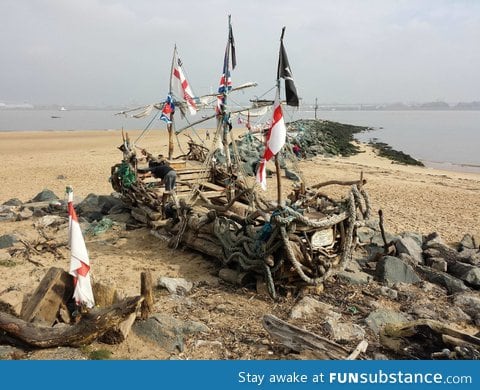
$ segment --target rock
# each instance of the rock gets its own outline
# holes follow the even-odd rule
[[[67,218],[56,215],[47,215],[42,217],[35,223],[36,228],[37,227],[44,227],[42,228],[49,227],[56,227],[68,222]]]
[[[470,234],[465,234],[459,244],[459,251],[463,251],[465,249],[478,249],[478,246],[477,241],[474,236],[473,236]]]
[[[328,320],[325,325],[326,330],[334,340],[338,342],[342,342],[359,341],[365,339],[365,332],[363,328],[356,324],[348,323],[343,323],[332,320]]]
[[[18,221],[30,219],[33,215],[33,211],[32,211],[29,209],[25,209],[21,211],[17,214],[17,218],[16,220]]]
[[[398,291],[386,286],[380,286],[375,292],[380,295],[387,297],[393,300],[396,300],[398,297]]]
[[[373,244],[383,248],[385,244],[384,243],[383,239],[380,232],[376,232],[376,233],[372,239],[371,242]],[[396,240],[397,236],[391,234],[387,232],[385,232],[385,236],[387,243],[387,244],[391,242]]]
[[[0,249],[12,247],[18,240],[16,236],[12,234],[6,234],[1,236],[0,237]]]
[[[52,191],[48,189],[44,189],[44,190],[37,194],[29,203],[34,202],[43,202],[47,201],[58,200],[59,199],[57,195]]]
[[[430,234],[425,237],[423,247],[424,249],[436,244],[441,244],[439,245],[445,246],[445,242],[443,240],[437,232],[435,232]]]
[[[421,234],[413,232],[404,232],[406,233],[402,233],[401,236],[403,238],[407,238],[414,241],[421,247],[422,247],[423,243],[423,237]]]
[[[15,207],[21,206],[23,202],[17,198],[12,198],[3,203],[3,205],[8,206],[17,206]]]
[[[158,279],[157,286],[165,288],[172,294],[184,295],[190,291],[193,287],[193,283],[186,280],[182,278],[172,278],[163,276]]]
[[[416,283],[421,280],[409,264],[406,263],[400,259],[392,256],[385,256],[378,261],[376,269],[376,274],[379,281],[387,283],[393,283],[397,282],[408,283]]]
[[[456,262],[454,263],[449,263],[447,269],[449,273],[462,280],[472,286],[476,287],[480,287],[480,267],[475,266],[470,264],[466,264],[461,262]]]
[[[210,332],[209,328],[204,324],[199,322],[179,320],[165,314],[157,313],[151,317],[144,321],[139,321],[135,322],[132,329],[137,335],[145,337],[157,343],[162,348],[170,352],[174,352],[178,349],[181,353],[184,348],[184,341],[186,336],[190,334],[205,332]]]
[[[416,263],[423,264],[422,249],[421,244],[419,243],[413,238],[409,236],[398,238],[395,242],[395,246],[397,250],[398,254],[406,254],[412,258]]]
[[[338,273],[337,274],[338,277],[345,282],[348,283],[356,285],[362,285],[370,283],[373,279],[374,278],[370,275],[362,271],[350,272],[349,272],[345,270]]]
[[[12,259],[11,255],[10,254],[6,249],[2,249],[1,251],[0,249],[0,261],[5,262],[7,262]]]
[[[298,174],[286,168],[285,169],[285,176],[289,179],[295,181],[299,181],[301,180]]]
[[[432,268],[438,271],[444,272],[448,272],[447,271],[448,266],[447,261],[442,258],[433,257],[433,258],[428,259],[427,265],[428,265]]]
[[[449,294],[452,294],[468,290],[468,287],[464,284],[462,280],[443,272],[437,271],[429,267],[418,265],[416,267],[417,272],[421,273],[422,277],[428,280],[429,282],[437,284],[446,288]]]
[[[375,234],[376,233],[374,229],[365,226],[363,227],[359,227],[357,230],[357,236],[360,243],[370,243]]]
[[[379,333],[382,327],[388,323],[396,323],[407,322],[408,318],[402,313],[386,309],[378,309],[370,314],[365,320],[365,321],[368,326],[375,334]]]
[[[471,293],[463,293],[455,296],[454,300],[454,304],[461,308],[464,312],[471,316],[477,326],[480,326],[480,297]]]
[[[319,301],[312,297],[306,296],[299,301],[292,309],[290,316],[291,319],[310,319],[317,318],[333,320],[338,320],[341,316],[341,314],[335,311],[333,306]]]

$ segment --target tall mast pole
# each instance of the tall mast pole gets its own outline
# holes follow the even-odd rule
[[[318,104],[318,100],[319,99],[315,98],[315,108],[314,106],[315,114],[315,120],[317,120],[317,116]]]
[[[229,115],[226,109],[227,105],[228,86],[229,72],[230,48],[231,14],[228,17],[228,37],[227,44],[224,61],[224,72],[225,70],[224,80],[223,101],[221,118],[222,118],[223,129],[222,138],[224,151],[226,159],[227,169],[232,174],[232,165],[229,146],[228,142],[229,124]]]
[[[172,160],[173,156],[174,144],[173,138],[174,124],[174,113],[172,110],[170,113],[170,123],[167,124],[168,137],[169,141],[168,146],[168,161]],[[169,95],[172,96],[172,80],[173,76],[174,62],[176,58],[176,45],[175,43],[173,53],[171,67],[169,85]]]
[[[277,203],[280,207],[282,203],[282,196],[281,170],[279,161],[278,156],[278,152],[275,156],[275,163],[277,183]],[[280,60],[282,43],[286,27],[283,27],[280,40],[279,59],[277,70],[277,78],[276,82],[277,92],[276,92],[278,97],[280,106],[281,106],[280,91]]]

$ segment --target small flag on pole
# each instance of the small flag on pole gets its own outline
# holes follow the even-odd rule
[[[195,115],[198,109],[194,100],[194,95],[190,86],[184,74],[182,66],[182,62],[178,56],[175,49],[174,54],[171,82],[172,91],[176,94],[176,96],[184,100],[187,105],[191,115]]]
[[[279,58],[277,72],[277,79],[283,78],[285,80],[285,84],[286,100],[288,105],[299,107],[299,100],[291,69],[283,42],[283,37],[285,30],[285,26],[282,30]]]
[[[77,215],[73,205],[73,190],[69,185],[66,190],[68,197],[69,231],[69,241],[71,252],[71,260],[69,273],[74,277],[74,287],[75,287],[73,296],[77,305],[84,305],[88,308],[92,308],[94,305],[94,298],[89,274],[90,268],[89,258],[82,232],[79,224]]]
[[[175,108],[173,100],[171,95],[169,94],[168,94],[162,110],[161,115],[159,119],[167,123],[168,124],[172,123],[170,119],[170,114],[174,112]]]
[[[229,30],[228,39],[225,51],[223,65],[222,73],[219,84],[217,99],[217,104],[216,111],[219,115],[222,111],[222,107],[225,103],[224,98],[226,93],[232,89],[232,84],[231,73],[230,69],[235,69],[236,65],[236,53],[235,44],[234,40],[232,27],[229,15]]]
[[[268,131],[264,154],[257,171],[256,180],[261,186],[263,190],[266,190],[266,163],[279,152],[285,143],[286,139],[286,131],[287,133],[280,101],[279,91],[277,90],[274,106],[273,117],[272,124]]]

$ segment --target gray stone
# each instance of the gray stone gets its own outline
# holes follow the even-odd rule
[[[337,276],[342,280],[347,283],[349,283],[355,285],[362,285],[370,283],[373,279],[373,277],[369,274],[362,271],[353,272],[349,272],[345,270],[338,273]]]
[[[465,234],[461,241],[460,240],[459,249],[461,251],[465,249],[478,249],[478,246],[477,241],[474,236],[473,236],[470,234]]]
[[[21,206],[23,202],[17,198],[12,198],[3,203],[3,205],[8,206]]]
[[[414,232],[405,232],[401,234],[402,239],[403,238],[406,238],[414,240],[421,248],[423,244],[423,237],[421,234]]]
[[[158,280],[157,284],[159,287],[166,288],[171,294],[184,295],[190,292],[193,287],[193,283],[186,280],[182,278],[174,278],[162,276]]]
[[[6,234],[1,236],[0,237],[0,249],[12,247],[18,240],[16,236],[12,234]]]
[[[377,262],[376,274],[379,281],[389,283],[401,282],[404,283],[416,283],[421,280],[412,268],[412,267],[400,259],[392,256],[385,256]]]
[[[430,282],[434,283],[446,288],[449,294],[452,294],[465,291],[469,289],[463,282],[463,281],[453,276],[443,272],[437,271],[429,267],[417,265],[416,270],[421,273],[422,276]]]
[[[44,190],[37,194],[31,201],[32,202],[43,202],[47,201],[58,200],[59,198],[54,192],[48,189],[44,189]]]
[[[33,215],[33,211],[29,209],[25,209],[21,211],[17,214],[17,221],[25,220],[30,219]]]
[[[363,227],[359,227],[357,230],[357,236],[360,243],[370,243],[372,239],[375,234],[375,230],[371,228],[365,226]]]
[[[389,298],[393,300],[396,300],[398,297],[398,291],[395,290],[387,286],[380,286],[376,292],[378,294]]]
[[[285,168],[285,176],[289,179],[293,181],[299,181],[301,180],[298,174],[293,171],[289,170],[290,169]]]
[[[356,324],[350,323],[345,323],[339,322],[332,320],[328,320],[325,325],[326,330],[334,340],[338,342],[342,342],[359,341],[365,339],[365,332],[363,328]]]
[[[147,338],[157,343],[162,348],[170,352],[174,352],[178,349],[181,353],[184,349],[184,341],[186,336],[192,334],[204,332],[205,333],[211,330],[203,323],[191,321],[183,321],[167,315],[165,314],[157,313],[145,321],[139,321],[135,322],[132,328],[137,335]]]
[[[64,217],[63,217],[56,215],[48,215],[41,217],[35,224],[35,226],[44,228],[47,227],[56,227],[61,225],[65,223],[67,223],[68,220]]]
[[[447,272],[447,270],[448,266],[447,261],[442,258],[438,258],[434,257],[435,258],[430,258],[428,262],[428,265],[434,269],[443,272]]]
[[[371,243],[380,247],[384,247],[384,242],[380,232],[376,232],[376,233],[372,239]],[[394,242],[397,238],[397,236],[387,232],[385,232],[385,236],[387,243],[387,244],[393,241]]]
[[[326,319],[337,320],[341,317],[340,313],[336,312],[334,306],[317,300],[312,297],[306,296],[300,300],[292,309],[290,316],[291,319],[301,319],[299,318],[308,319]]]
[[[454,300],[454,304],[462,309],[462,310],[473,318],[476,324],[480,326],[480,297],[471,293],[463,293],[455,296]]]
[[[438,244],[445,246],[446,245],[445,243],[439,234],[440,233],[434,232],[425,237],[424,242],[424,248],[427,248],[433,245]]]
[[[480,268],[476,266],[469,264],[462,263],[457,261],[458,262],[448,264],[448,272],[458,278],[462,280],[472,286],[476,287],[480,287]]]
[[[378,334],[383,326],[389,323],[394,323],[392,324],[398,323],[407,322],[408,318],[402,313],[386,309],[378,309],[370,314],[365,320],[365,321],[368,326],[374,333]]]
[[[395,246],[399,255],[404,253],[409,256],[417,263],[423,264],[422,249],[421,245],[413,238],[409,236],[398,238],[395,242]]]
[[[9,252],[4,248],[1,250],[0,251],[0,261],[6,261],[4,262],[11,260],[12,257],[11,256]]]

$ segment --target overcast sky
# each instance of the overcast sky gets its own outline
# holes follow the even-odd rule
[[[245,101],[254,96],[261,96],[274,86],[281,28],[286,25],[285,45],[300,96],[308,103],[316,98],[323,103],[343,103],[418,102],[440,100],[451,102],[480,100],[480,1],[426,0],[420,1],[358,0],[169,0],[0,0],[0,102],[46,104],[130,105],[162,100],[168,90],[170,66],[173,47],[176,43],[191,85],[198,96],[218,87],[227,35],[227,15],[231,14],[238,64],[232,76],[234,85],[254,80],[260,85],[237,99]]]

